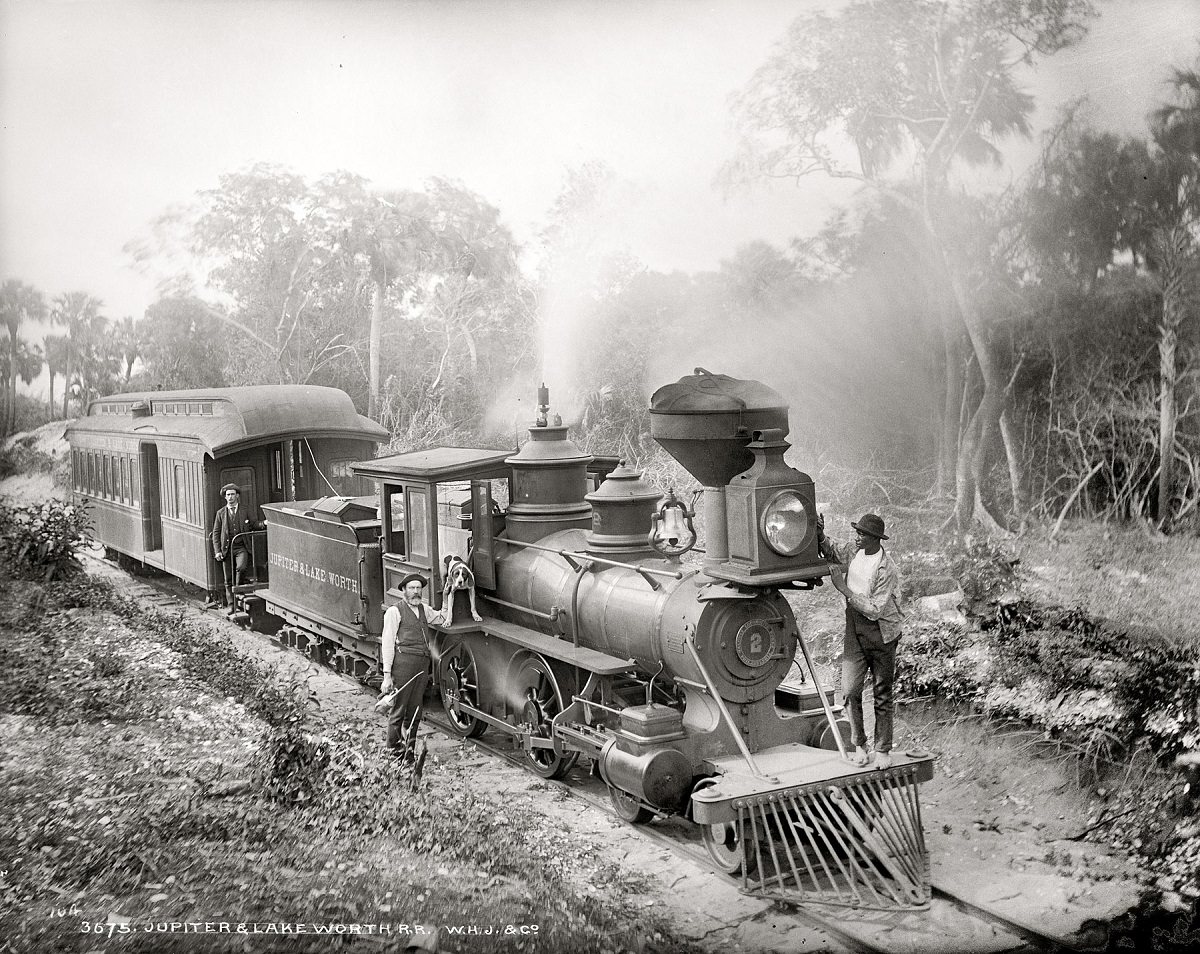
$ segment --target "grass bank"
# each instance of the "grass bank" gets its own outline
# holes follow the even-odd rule
[[[331,944],[402,950],[414,939],[459,951],[686,951],[692,948],[653,915],[608,893],[588,892],[533,818],[499,803],[463,770],[430,760],[419,778],[384,755],[376,737],[319,725],[300,686],[289,686],[200,627],[160,614],[148,614],[101,583],[77,578],[45,585],[0,579],[0,650],[7,662],[0,679],[0,808],[8,822],[0,833],[5,872],[0,887],[0,933],[11,950],[95,949],[96,934],[120,936],[123,950],[328,950]]]

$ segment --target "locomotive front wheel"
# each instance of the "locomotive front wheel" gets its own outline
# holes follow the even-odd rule
[[[757,868],[757,859],[752,842],[748,853],[738,833],[738,825],[734,822],[722,822],[711,825],[704,825],[701,830],[703,842],[710,857],[718,869],[730,875],[752,875]]]
[[[618,816],[631,824],[643,824],[653,818],[653,812],[646,808],[633,796],[615,787],[609,786],[609,797]]]
[[[815,747],[835,751],[839,749],[832,729],[827,720],[822,719],[815,733],[815,738],[812,743]],[[835,724],[847,753],[853,751],[851,727],[848,720],[844,717],[835,718]]]
[[[438,682],[443,708],[453,733],[463,738],[479,738],[487,727],[487,723],[459,709],[458,702],[462,701],[475,708],[479,707],[478,669],[474,656],[469,647],[460,644],[444,654],[439,662]]]
[[[749,852],[740,835],[737,823],[732,821],[700,826],[702,839],[707,852],[716,867],[725,873],[733,876],[744,875],[748,878],[757,871],[758,861],[754,843],[749,843]],[[713,785],[714,779],[704,779],[696,784],[693,794]]]
[[[535,739],[551,739],[551,721],[565,708],[564,697],[555,676],[548,663],[539,656],[531,656],[523,661],[517,672],[515,688],[522,702],[521,721],[530,726]],[[534,747],[525,753],[526,762],[536,774],[547,779],[562,778],[576,762],[577,753],[558,755],[552,747]]]

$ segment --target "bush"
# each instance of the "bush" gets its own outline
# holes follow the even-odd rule
[[[1131,735],[1146,739],[1162,760],[1172,760],[1182,752],[1200,750],[1200,655],[1192,648],[1168,647],[1145,645],[1132,650],[1129,655],[1124,677],[1117,682],[1114,692],[1127,714]]]
[[[1001,544],[986,537],[977,538],[967,535],[952,539],[947,547],[945,555],[950,574],[957,579],[968,600],[975,604],[986,604],[996,600],[1019,583],[1018,567],[1019,559]]]
[[[90,520],[85,507],[51,499],[41,505],[15,506],[0,500],[0,558],[11,575],[23,579],[39,579],[43,582],[80,572],[81,568],[75,550],[88,539]]]
[[[935,696],[950,701],[974,700],[980,690],[976,663],[966,651],[971,644],[971,638],[964,626],[920,619],[906,626],[898,651],[894,691],[901,697]]]

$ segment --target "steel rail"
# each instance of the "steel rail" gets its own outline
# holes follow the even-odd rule
[[[1028,942],[1036,944],[1047,950],[1054,952],[1071,952],[1071,954],[1085,954],[1085,952],[1095,952],[1095,948],[1072,943],[1069,939],[1043,932],[1021,920],[1016,920],[987,906],[969,900],[941,885],[931,882],[932,893],[965,913],[996,925]]]

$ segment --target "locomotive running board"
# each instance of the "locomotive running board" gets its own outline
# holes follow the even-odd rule
[[[918,784],[932,777],[932,759],[909,760],[899,755],[900,764],[885,770],[856,770],[845,765],[848,770],[816,782],[763,790],[762,779],[719,777],[713,785],[693,794],[693,817],[706,828],[706,838],[740,853],[742,889],[747,894],[794,904],[828,904],[863,909],[921,909],[930,902],[929,865],[921,819]]]

